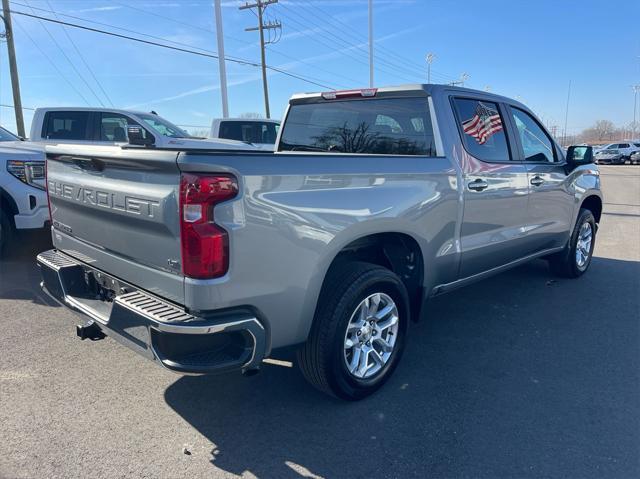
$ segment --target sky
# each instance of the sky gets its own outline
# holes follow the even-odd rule
[[[623,127],[633,121],[634,99],[632,85],[640,83],[640,0],[480,0],[373,0],[375,86],[427,82],[426,53],[434,53],[431,81],[445,84],[468,74],[467,86],[516,98],[531,107],[546,125],[563,128],[570,85],[567,133],[577,133],[603,118]],[[14,33],[23,104],[28,135],[33,108],[49,106],[109,106],[155,112],[193,132],[207,130],[213,118],[222,116],[218,60],[38,20],[14,13]],[[280,118],[292,93],[366,87],[369,82],[368,49],[368,0],[282,0],[266,8],[267,20],[281,22],[282,29],[267,48],[267,64],[301,78],[270,71],[268,77],[272,117]],[[34,14],[209,54],[217,52],[213,0],[11,0],[12,11]],[[237,9],[244,1],[222,0],[222,16],[226,56],[260,63],[258,32],[245,32],[244,28],[258,25],[253,11]],[[265,113],[260,68],[227,61],[230,115],[236,116],[247,113]],[[15,132],[12,95],[5,42],[0,47],[0,124]]]

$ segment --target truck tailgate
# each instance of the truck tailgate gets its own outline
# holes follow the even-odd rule
[[[118,147],[104,147],[93,149],[83,145],[81,154],[75,154],[73,148],[56,147],[48,149],[47,162],[47,181],[52,217],[54,246],[66,253],[124,280],[179,303],[184,301],[184,289],[180,263],[180,235],[178,194],[180,179],[175,152],[144,149],[122,149]]]

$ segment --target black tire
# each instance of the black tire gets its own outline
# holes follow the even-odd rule
[[[391,375],[400,360],[405,344],[406,332],[410,315],[409,297],[406,288],[398,276],[390,270],[373,264],[362,262],[349,262],[339,265],[329,272],[320,296],[311,331],[308,340],[298,352],[298,363],[305,378],[315,387],[323,392],[345,400],[359,400],[371,394],[381,387]],[[397,306],[399,322],[394,347],[383,367],[369,378],[358,378],[348,371],[345,356],[345,337],[349,323],[359,304],[370,295],[379,292],[389,296]]]
[[[564,250],[549,257],[548,260],[551,271],[558,276],[569,278],[578,278],[587,271],[591,262],[595,245],[597,227],[594,216],[589,209],[581,208],[573,231],[568,243]],[[576,253],[580,232],[586,222],[590,225],[592,234],[591,242],[588,255],[585,263],[581,265],[577,262]]]
[[[6,253],[8,249],[8,245],[11,240],[13,236],[13,229],[11,224],[7,216],[4,211],[0,210],[0,258]]]

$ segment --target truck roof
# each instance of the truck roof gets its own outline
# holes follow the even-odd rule
[[[335,91],[335,93],[354,92],[372,90],[376,90],[375,97],[394,96],[435,96],[445,91],[449,92],[453,91],[462,94],[471,94],[484,97],[488,100],[492,99],[503,102],[507,101],[511,103],[520,105],[526,108],[522,103],[507,97],[484,91],[468,88],[456,86],[437,84],[406,84],[369,88],[358,88],[350,90],[341,90]],[[290,98],[290,103],[303,103],[316,101],[322,98],[323,94],[330,94],[334,91],[326,91],[324,92],[315,92],[295,94]]]
[[[66,106],[64,107],[41,107],[36,109],[36,111],[81,111],[102,112],[115,113],[128,114],[132,114],[136,115],[143,114],[145,115],[150,114],[154,114],[151,112],[147,112],[135,110],[120,109],[116,108],[96,107],[84,107]]]

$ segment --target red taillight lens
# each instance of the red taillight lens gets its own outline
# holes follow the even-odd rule
[[[180,190],[180,209],[182,260],[182,269],[184,274],[189,277],[199,279],[208,279],[222,276],[227,272],[229,264],[229,255],[228,234],[224,229],[215,224],[213,214],[214,206],[236,196],[238,192],[237,180],[231,175],[212,175],[183,173],[181,177]]]

